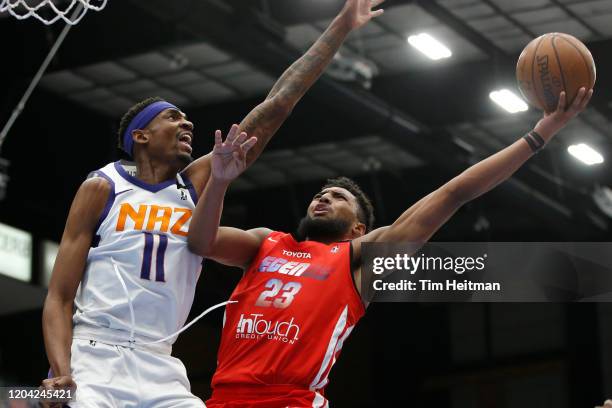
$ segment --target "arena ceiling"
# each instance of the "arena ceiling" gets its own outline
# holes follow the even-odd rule
[[[612,0],[387,0],[383,16],[350,36],[333,65],[297,109],[259,161],[235,184],[233,192],[245,200],[262,189],[317,182],[334,175],[395,174],[394,183],[406,182],[408,189],[418,191],[432,168],[440,169],[442,180],[516,140],[534,125],[540,114],[534,109],[512,116],[490,102],[489,91],[504,87],[515,89],[514,68],[521,49],[534,37],[551,31],[569,32],[584,41],[593,53],[599,73],[591,107],[509,183],[500,190],[502,200],[528,212],[532,220],[547,220],[550,229],[581,231],[580,239],[607,235],[611,220],[594,204],[593,193],[602,186],[612,186],[612,88],[610,47],[612,43]],[[15,172],[11,177],[18,186],[28,182],[20,176],[31,169],[32,161],[41,167],[38,174],[71,178],[64,191],[71,198],[79,175],[114,157],[112,134],[123,111],[146,96],[159,95],[179,104],[196,124],[196,153],[204,155],[210,148],[212,131],[238,121],[263,97],[283,70],[313,42],[341,7],[343,0],[263,0],[259,1],[183,0],[109,0],[108,7],[99,13],[91,12],[72,29],[8,140],[5,150]],[[0,23],[2,38],[11,39],[4,54],[7,62],[0,67],[6,91],[1,99],[0,119],[6,120],[62,27],[58,24],[47,28],[38,22],[1,18]],[[451,58],[435,62],[428,59],[406,44],[407,35],[428,31],[454,51]],[[567,145],[582,141],[598,149],[608,161],[598,166],[584,166],[568,155]],[[394,196],[395,190],[380,182],[382,196]],[[47,216],[55,210],[32,204],[38,213]],[[33,155],[30,149],[34,141],[44,151]],[[67,208],[68,198],[57,198],[62,202],[51,208]],[[27,165],[20,163],[24,150],[29,158]],[[521,225],[518,216],[508,224]]]

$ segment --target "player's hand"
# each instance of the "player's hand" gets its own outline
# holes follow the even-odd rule
[[[544,137],[547,140],[567,125],[568,122],[584,110],[587,106],[593,94],[593,89],[587,90],[583,87],[578,92],[572,104],[566,110],[566,94],[564,91],[560,93],[557,109],[553,112],[549,113],[545,113],[543,118],[538,122],[534,130]]]
[[[60,376],[47,379],[43,380],[41,384],[43,388],[48,390],[67,389],[76,389],[76,384],[71,376],[67,375],[68,376]]]
[[[382,9],[374,10],[373,9],[385,1],[383,0],[347,0],[343,9],[340,15],[344,18],[346,18],[351,30],[358,29],[367,23],[372,19],[379,16],[384,13]]]
[[[594,408],[612,408],[612,400],[606,400],[602,406],[597,406]]]
[[[238,133],[238,125],[233,125],[227,135],[223,142],[222,133],[219,129],[215,133],[215,144],[213,149],[212,162],[212,178],[217,181],[230,182],[240,175],[246,168],[246,156],[249,150],[254,146],[257,141],[256,137],[249,138],[245,132]]]
[[[71,376],[60,376],[43,380],[40,387],[46,390],[50,390],[71,389],[73,396],[77,386],[76,384]],[[46,408],[60,408],[65,404],[61,403],[53,403],[45,402],[40,405]]]

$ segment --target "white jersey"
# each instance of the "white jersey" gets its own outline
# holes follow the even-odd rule
[[[197,281],[201,270],[202,258],[190,252],[187,246],[187,233],[193,210],[197,201],[196,193],[186,176],[179,175],[174,179],[155,185],[144,183],[129,173],[120,162],[114,162],[91,174],[106,179],[111,185],[112,189],[97,228],[95,238],[88,255],[86,269],[75,299],[74,338],[92,339],[113,344],[124,344],[136,347],[164,338],[176,332],[184,325],[192,305]],[[176,336],[169,340],[147,347],[156,348],[165,353],[169,353]]]

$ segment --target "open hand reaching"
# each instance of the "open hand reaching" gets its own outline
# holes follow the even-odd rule
[[[221,133],[220,129],[215,132],[215,144],[213,149],[212,162],[212,177],[218,181],[231,182],[241,174],[246,168],[246,156],[248,151],[254,146],[257,141],[256,137],[249,138],[245,132],[238,133],[239,126],[234,124],[228,133],[224,142]]]
[[[349,21],[351,29],[355,30],[366,24],[372,19],[379,16],[384,13],[382,9],[374,10],[373,9],[385,1],[383,0],[347,0],[341,14]]]

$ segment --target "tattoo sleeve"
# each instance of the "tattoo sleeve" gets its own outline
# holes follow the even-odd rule
[[[248,152],[247,160],[248,166],[259,156],[265,146],[292,111],[295,106],[307,91],[318,79],[332,59],[349,33],[350,28],[341,17],[337,17],[326,30],[304,55],[291,65],[281,76],[271,90],[265,100],[247,115],[240,125],[240,130],[246,132],[250,136],[256,136],[258,140],[257,144]]]
[[[285,71],[269,93],[268,98],[281,95],[283,100],[289,103],[298,101],[314,83],[319,77],[333,58],[350,31],[343,23],[341,19],[336,19],[306,53]]]

